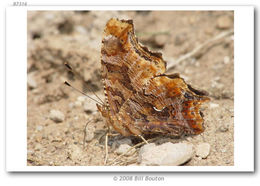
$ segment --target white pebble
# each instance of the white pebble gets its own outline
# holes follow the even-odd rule
[[[117,140],[116,143],[120,145],[122,144],[126,144],[132,146],[132,142],[131,139],[127,138],[122,138],[124,139]]]
[[[80,25],[76,26],[75,25],[75,30],[81,34],[85,34],[84,35],[87,33],[86,29],[82,26],[78,26]]]
[[[225,56],[223,62],[224,60],[224,64],[228,64],[230,61],[230,60],[229,56]]]
[[[223,124],[223,125],[220,126],[219,129],[220,132],[227,132],[228,130],[228,125]]]
[[[219,107],[219,104],[211,103],[210,104],[210,108],[213,109]]]
[[[81,159],[83,153],[82,148],[77,145],[73,144],[71,145],[70,145],[68,149],[69,155],[72,160],[76,161]]]
[[[88,142],[93,140],[94,136],[94,129],[95,131],[94,127],[89,126],[87,127],[85,133],[86,131],[86,137],[85,141],[87,141]]]
[[[95,102],[91,100],[87,100],[87,102],[86,100],[83,107],[85,112],[90,113],[96,112],[97,110],[96,103]]]
[[[75,107],[81,107],[82,106],[82,102],[78,101],[75,101],[74,104]]]
[[[38,125],[36,128],[37,131],[41,131],[43,128],[43,126]]]
[[[135,150],[135,149],[130,150],[127,154],[126,152],[132,147],[127,144],[121,144],[117,150],[116,149],[116,153],[120,155],[123,154],[124,154],[128,156],[132,154]]]
[[[75,103],[70,102],[68,106],[69,106],[70,109],[73,109],[75,105],[73,104]]]
[[[139,161],[141,165],[169,165],[173,166],[180,165],[190,160],[193,155],[193,145],[189,143],[180,143],[174,144],[169,142],[161,145],[156,146],[154,143],[152,143],[145,145],[140,149],[138,162]]]
[[[35,146],[34,150],[38,151],[42,149],[42,145],[39,143],[38,142]]]
[[[198,156],[204,159],[207,158],[208,154],[209,156],[210,150],[210,144],[208,143],[201,143],[197,145],[196,150],[196,156]]]
[[[50,116],[50,119],[56,122],[60,122],[64,121],[65,117],[63,113],[61,111],[57,110],[51,110],[50,113],[49,118]]]
[[[221,149],[221,152],[224,153],[228,150],[225,149]]]
[[[29,88],[33,89],[37,88],[37,82],[36,82],[34,77],[34,73],[29,73],[27,76],[27,83],[29,87]]]
[[[83,103],[86,99],[86,97],[84,96],[79,96],[78,98],[77,96],[77,101],[82,102]]]
[[[227,29],[231,27],[233,23],[232,22],[229,16],[224,15],[224,16],[219,17],[217,20],[217,28],[222,29]]]

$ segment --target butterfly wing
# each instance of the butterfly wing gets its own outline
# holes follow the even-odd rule
[[[204,95],[199,95],[197,91],[186,84],[184,80],[177,75],[168,76],[164,75],[166,67],[166,64],[160,53],[151,52],[145,47],[139,44],[134,34],[134,28],[131,20],[126,21],[124,20],[110,19],[105,28],[102,43],[101,54],[102,74],[106,99],[107,114],[105,114],[109,122],[117,131],[126,136],[131,134],[138,135],[144,133],[163,133],[177,136],[183,133],[197,134],[203,131],[202,125],[203,121],[199,111],[201,103],[208,99]]]
[[[165,71],[166,65],[162,58],[160,53],[149,52],[147,48],[140,45],[137,40],[134,34],[134,27],[132,21],[119,20],[115,19],[110,19],[105,28],[102,41],[101,54],[101,71],[106,99],[106,106],[109,110],[109,114],[103,114],[105,115],[109,115],[111,123],[115,122],[114,127],[121,125],[121,122],[117,116],[123,104],[131,97],[138,92],[142,91],[142,89],[149,81],[153,77],[164,73]],[[118,132],[122,133],[122,128]],[[125,130],[124,133],[128,133]]]
[[[204,131],[203,124],[203,120],[200,109],[202,103],[210,99],[203,94],[189,86],[182,78],[178,77],[173,78],[165,75],[153,78],[143,90],[144,94],[140,92],[134,95],[130,98],[127,101],[122,107],[120,112],[120,116],[124,122],[124,125],[127,126],[130,131],[136,134],[149,133],[159,133],[174,136],[179,136],[183,134],[198,134]]]

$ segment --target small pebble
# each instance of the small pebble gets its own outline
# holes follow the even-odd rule
[[[84,139],[88,142],[92,141],[94,137],[94,132],[87,132],[86,135],[86,139]]]
[[[196,156],[198,156],[204,159],[207,158],[208,154],[209,156],[210,150],[210,144],[208,143],[199,143],[201,144],[197,145],[196,150]]]
[[[75,107],[74,103],[70,102],[68,106],[69,106],[70,109],[73,109]]]
[[[41,150],[42,149],[42,145],[39,143],[36,144],[34,149],[37,151]]]
[[[79,96],[78,98],[77,96],[77,101],[82,102],[83,103],[86,99],[86,97],[84,96]]]
[[[79,26],[75,26],[75,31],[79,33],[84,35],[88,33],[87,32],[86,30],[83,26],[77,25]]]
[[[232,162],[230,160],[226,160],[225,162],[226,164],[230,164]]]
[[[135,150],[136,149],[133,149],[127,153],[126,152],[132,147],[127,144],[121,144],[117,150],[116,149],[116,153],[120,155],[126,153],[127,156],[131,155]]]
[[[117,140],[116,143],[120,145],[122,144],[126,144],[132,146],[132,142],[131,139],[127,138],[122,138],[124,139]]]
[[[202,158],[200,157],[196,158],[199,160],[202,160]]]
[[[52,121],[59,123],[57,122],[61,122],[64,121],[65,117],[63,113],[61,111],[57,110],[52,110],[51,109],[50,114],[49,116],[51,120],[54,120]]]
[[[227,132],[228,130],[228,126],[227,125],[223,125],[219,127],[219,131],[222,132]]]
[[[215,86],[217,89],[220,89],[224,87],[224,84],[220,83],[216,83]]]
[[[228,150],[224,149],[219,150],[223,153],[224,153]]]
[[[179,33],[181,34],[177,34],[175,38],[174,43],[176,46],[179,46],[183,44],[187,39],[187,35],[184,33]]]
[[[27,83],[29,87],[29,88],[33,89],[37,88],[37,83],[34,78],[34,73],[29,73],[27,76]]]
[[[154,143],[152,143],[145,145],[140,149],[138,162],[139,161],[141,165],[155,165],[153,166],[160,165],[168,165],[175,166],[180,165],[190,160],[193,155],[193,145],[188,143],[179,143],[175,144],[168,142],[161,145],[156,146]]]
[[[200,67],[200,64],[198,60],[195,64],[196,67]]]
[[[163,34],[165,35],[160,34],[162,35],[156,35],[155,38],[155,42],[158,48],[159,47],[163,47],[168,41],[169,40],[168,35]]]
[[[225,56],[223,60],[224,62],[224,64],[228,64],[230,61],[230,60],[229,56]]]
[[[92,113],[97,111],[96,103],[95,102],[91,100],[87,100],[87,102],[86,100],[83,107],[85,112],[88,113]]]
[[[83,152],[81,147],[77,145],[73,144],[71,145],[70,145],[68,149],[70,158],[74,161],[80,160],[82,156]]]
[[[82,102],[80,101],[75,101],[74,104],[75,107],[81,107],[82,106]]]
[[[36,128],[37,131],[41,131],[43,128],[43,126],[38,125]]]
[[[211,27],[207,27],[205,30],[205,33],[209,35],[212,35],[214,31],[215,30]]]
[[[91,127],[89,125],[86,129],[86,139],[84,139],[88,142],[93,140],[94,136],[94,129],[95,131],[94,127]]]
[[[210,108],[213,109],[219,107],[219,104],[211,103],[210,104]]]
[[[224,16],[219,17],[217,20],[217,28],[222,29],[227,29],[231,27],[232,26],[232,22],[229,16],[224,15]]]

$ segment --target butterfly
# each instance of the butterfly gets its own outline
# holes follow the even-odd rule
[[[104,87],[105,100],[104,104],[97,104],[97,108],[105,119],[108,126],[112,126],[115,130],[124,136],[138,136],[146,134],[160,134],[172,136],[177,136],[199,134],[204,131],[203,122],[204,124],[203,115],[200,109],[202,103],[211,100],[207,96],[204,91],[197,90],[187,83],[177,73],[169,75],[165,74],[166,70],[166,63],[163,59],[161,53],[151,51],[146,47],[141,45],[135,35],[133,21],[131,20],[120,20],[113,18],[107,22],[105,27],[102,40],[101,55],[101,74]]]

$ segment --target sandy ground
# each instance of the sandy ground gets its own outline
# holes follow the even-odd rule
[[[233,12],[227,11],[217,11],[213,12],[207,11],[174,11],[170,12],[128,11],[106,11],[93,11],[75,12],[71,11],[61,12],[33,12],[29,11],[28,16],[28,88],[27,101],[28,111],[27,116],[28,120],[27,125],[27,165],[35,166],[94,165],[103,165],[105,153],[104,148],[104,139],[102,135],[106,130],[105,124],[93,101],[87,100],[85,104],[82,95],[63,84],[64,80],[69,80],[72,84],[83,89],[89,96],[94,94],[85,88],[90,87],[103,99],[103,89],[100,78],[100,51],[102,32],[107,21],[113,17],[128,19],[133,19],[139,41],[153,50],[162,52],[164,58],[172,68],[169,73],[178,72],[190,84],[209,93],[211,101],[204,105],[205,132],[200,135],[178,139],[167,138],[162,136],[158,143],[170,141],[174,143],[187,141],[195,145],[202,142],[210,143],[211,149],[209,155],[205,160],[195,156],[183,165],[188,166],[234,166],[234,50],[233,34],[227,36],[219,42],[207,47],[197,54],[177,63],[175,61],[200,45],[216,36],[233,28]],[[131,137],[127,138],[119,135],[108,139],[109,162],[118,156],[115,151],[120,141],[130,139],[132,144],[137,144],[138,140]],[[61,111],[65,117],[59,123],[50,119],[50,113],[52,109]],[[94,138],[88,140],[83,149],[83,141],[85,125],[90,120],[87,130],[95,132]],[[68,62],[79,75],[78,79],[85,80],[84,84],[74,78],[64,67],[64,62]],[[137,155],[125,158],[122,165],[136,164]]]

